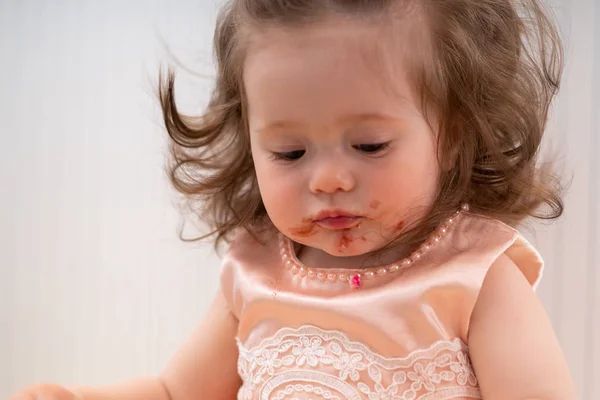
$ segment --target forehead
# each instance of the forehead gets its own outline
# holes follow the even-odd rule
[[[383,38],[387,31],[371,24],[362,24],[351,21],[340,20],[302,27],[286,28],[268,28],[252,36],[244,66],[244,85],[247,94],[250,124],[267,119],[282,119],[307,120],[325,123],[329,120],[344,114],[367,114],[371,113],[396,114],[405,106],[415,103],[405,59],[410,53],[410,41],[405,38]]]

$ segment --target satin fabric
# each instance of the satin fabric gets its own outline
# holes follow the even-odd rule
[[[540,279],[543,263],[537,251],[514,229],[496,220],[463,212],[440,242],[415,263],[407,268],[363,282],[359,290],[344,282],[322,281],[291,273],[282,263],[277,232],[267,231],[260,234],[260,244],[247,232],[239,232],[222,262],[221,289],[239,323],[237,340],[240,351],[239,372],[245,382],[238,397],[245,399],[285,399],[364,398],[414,399],[479,398],[477,384],[468,359],[468,339],[469,320],[485,275],[494,261],[503,254],[511,258],[534,287]]]

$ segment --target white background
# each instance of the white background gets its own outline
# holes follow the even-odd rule
[[[204,74],[212,74],[211,41],[218,0],[174,1],[0,0],[0,400],[19,387],[42,381],[70,384],[105,384],[141,375],[155,374],[200,319],[218,283],[219,262],[210,244],[184,244],[177,239],[180,217],[163,171],[166,139],[154,93],[160,60],[169,61],[163,42],[184,65]],[[540,227],[529,237],[538,245],[548,264],[539,292],[562,343],[582,399],[600,399],[600,163],[600,0],[556,0],[556,11],[567,39],[567,66],[563,90],[557,102],[550,135],[553,147],[561,150],[565,177],[574,176],[566,199],[567,213],[559,223]],[[197,112],[206,102],[211,81],[181,73],[177,88],[183,111]]]

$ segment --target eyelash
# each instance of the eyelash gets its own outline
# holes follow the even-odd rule
[[[304,154],[306,150],[294,150],[294,151],[278,153],[276,152],[272,152],[272,157],[270,157],[274,160],[277,160],[291,162],[296,161],[301,158]],[[302,153],[296,158],[291,158],[290,155],[297,155],[298,153]]]
[[[293,150],[295,151],[285,152],[280,153],[274,152],[272,154],[272,159],[290,162],[297,161],[305,154],[305,150]],[[367,154],[376,154],[388,148],[390,143],[386,141],[386,143],[363,144],[352,146],[357,150],[362,151]],[[370,148],[370,151],[363,148],[365,147]]]

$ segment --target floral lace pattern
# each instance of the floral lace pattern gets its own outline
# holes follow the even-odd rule
[[[386,358],[375,353],[362,343],[350,341],[344,333],[337,331],[326,331],[313,326],[304,326],[297,329],[283,328],[272,337],[264,340],[256,348],[246,349],[238,339],[239,356],[238,371],[243,380],[243,385],[238,393],[238,399],[243,400],[305,400],[309,399],[354,400],[364,399],[375,400],[438,400],[458,398],[481,398],[476,378],[470,363],[467,346],[458,338],[451,341],[439,341],[426,349],[414,351],[404,358]]]

